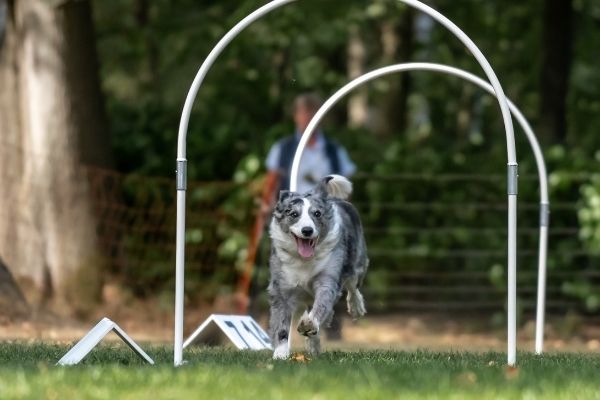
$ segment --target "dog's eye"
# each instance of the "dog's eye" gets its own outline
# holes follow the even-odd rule
[[[295,211],[293,211],[288,214],[293,218],[296,218],[300,215]]]
[[[317,210],[314,212],[314,216],[317,218],[320,218],[322,214],[321,213],[319,210]]]

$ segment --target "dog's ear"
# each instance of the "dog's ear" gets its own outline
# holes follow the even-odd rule
[[[279,198],[278,201],[281,202],[282,202],[288,198],[289,198],[292,192],[291,192],[288,190],[281,190],[279,194]]]
[[[278,220],[282,218],[283,216],[283,210],[286,208],[283,206],[283,202],[290,197],[292,193],[288,190],[281,190],[279,194],[279,197],[274,209],[273,210],[273,217]]]

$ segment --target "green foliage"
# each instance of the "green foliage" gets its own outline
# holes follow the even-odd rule
[[[292,129],[289,119],[289,104],[297,92],[312,89],[327,95],[347,81],[346,50],[349,29],[357,26],[366,46],[366,70],[391,61],[384,58],[381,40],[382,24],[391,22],[400,28],[400,19],[409,10],[395,0],[378,0],[368,3],[333,0],[303,0],[283,7],[251,25],[228,46],[210,71],[198,95],[189,128],[188,147],[191,179],[230,180],[239,160],[250,154],[262,159],[271,143]],[[171,175],[178,123],[185,95],[201,62],[225,32],[249,12],[264,3],[258,0],[230,1],[196,1],[192,0],[140,2],[116,1],[94,2],[103,80],[112,124],[111,132],[120,170],[142,172],[154,175]],[[478,153],[492,159],[491,170],[504,161],[501,117],[494,102],[460,81],[431,73],[411,72],[411,113],[418,113],[425,103],[430,111],[430,126],[420,126],[411,132],[400,132],[390,140],[402,143],[407,137],[434,138],[417,146],[433,153],[422,160],[424,166],[434,162],[447,170],[454,163],[465,164],[466,156],[459,151],[470,142]],[[497,2],[464,1],[458,8],[451,0],[438,1],[435,6],[469,34],[490,60],[510,97],[535,124],[538,110],[538,75],[541,59],[541,0],[524,3],[516,0]],[[590,149],[598,148],[595,132],[600,125],[599,72],[594,57],[595,44],[600,38],[596,25],[600,12],[593,0],[578,0],[573,3],[577,18],[573,56],[573,68],[568,103],[570,148],[581,148],[588,158]],[[444,29],[434,26],[428,40],[418,39],[413,45],[411,61],[434,61],[481,72],[459,41]],[[369,98],[376,107],[387,98],[399,95],[390,87],[393,77],[369,85]],[[460,122],[460,114],[472,112],[473,105],[480,102],[485,105],[479,129]],[[337,107],[328,130],[335,134],[344,132],[342,107]],[[364,153],[350,143],[348,147],[363,170],[371,166]],[[459,154],[448,159],[435,143],[458,150]],[[385,142],[378,146],[386,149],[391,143]],[[524,162],[529,158],[520,152]]]
[[[293,130],[288,107],[296,93],[314,89],[327,96],[347,81],[347,48],[350,29],[357,30],[366,47],[366,71],[391,62],[431,60],[483,74],[455,37],[436,25],[426,39],[414,38],[409,61],[396,54],[393,60],[383,51],[382,34],[385,23],[399,31],[409,8],[396,1],[301,0],[285,6],[250,26],[226,48],[208,74],[195,102],[187,137],[190,180],[234,181],[239,185],[225,193],[202,186],[189,191],[194,206],[215,212],[210,222],[194,219],[186,239],[188,244],[217,248],[217,257],[203,261],[212,267],[194,266],[189,283],[191,290],[202,284],[203,293],[217,293],[220,280],[231,282],[221,265],[241,265],[266,153],[272,142]],[[434,212],[394,213],[390,205],[419,201],[448,204],[497,201],[504,195],[505,135],[495,100],[457,79],[426,72],[410,73],[408,96],[409,121],[403,129],[381,136],[367,130],[347,128],[344,102],[332,110],[324,129],[348,148],[360,171],[385,178],[357,181],[355,201],[370,205],[363,213],[366,224],[391,231],[417,227],[434,229],[452,226],[458,227],[451,236],[427,231],[417,236],[387,234],[369,237],[370,248],[404,249],[411,254],[430,257],[440,250],[505,249],[504,234],[473,235],[466,227],[505,227],[505,214],[465,208],[454,213]],[[172,177],[178,125],[185,95],[203,59],[229,28],[265,1],[253,0],[227,1],[190,0],[141,2],[115,0],[94,2],[102,76],[111,124],[111,135],[120,171]],[[551,203],[580,202],[579,218],[556,209],[552,215],[552,227],[581,227],[579,238],[570,236],[551,241],[550,272],[565,273],[577,268],[578,274],[599,268],[597,260],[573,255],[583,242],[588,250],[598,251],[600,240],[597,178],[578,179],[580,172],[597,170],[600,121],[600,70],[596,62],[600,10],[595,0],[574,0],[575,22],[571,77],[569,82],[567,142],[549,148],[547,138],[540,137],[549,164]],[[542,59],[542,0],[466,1],[438,0],[434,6],[471,36],[493,66],[508,96],[537,128],[540,97],[539,76]],[[503,296],[504,260],[453,260],[444,265],[466,272],[486,270],[496,295]],[[400,97],[395,76],[369,84],[366,90],[371,108],[376,112]],[[435,267],[437,261],[420,257],[400,261],[389,255],[378,260],[386,267],[420,271]],[[442,174],[473,174],[501,176],[476,185],[455,181],[432,185],[424,177]],[[169,267],[155,263],[155,267],[131,272],[129,280],[135,282],[139,273],[150,281],[152,290],[173,278]],[[523,135],[516,129],[520,176],[536,176],[535,163]],[[594,288],[583,289],[575,275],[562,288],[567,297],[582,298],[585,304],[595,305]],[[530,204],[539,202],[534,178],[521,179],[520,197]],[[386,292],[387,271],[374,269],[370,278],[379,291]],[[519,212],[520,227],[537,227],[537,211]],[[534,284],[535,261],[520,260],[527,284]],[[400,173],[418,173],[421,178],[391,183],[384,177]],[[520,238],[520,249],[536,251],[536,237]],[[124,246],[135,246],[136,238],[129,238]]]
[[[580,233],[580,237],[584,242],[588,248],[596,252],[600,251],[600,175],[594,174],[590,178],[589,182],[581,186],[582,203],[578,215],[581,228]]]
[[[175,252],[175,190],[173,182],[131,174],[120,183],[115,184],[110,194],[114,199],[99,203],[105,217],[100,222],[100,232],[112,261],[107,271],[134,295],[140,297],[152,296],[162,292],[171,293],[174,287],[173,265]],[[226,182],[193,182],[188,186],[186,245],[186,287],[192,301],[211,301],[226,288],[232,288],[237,278],[236,270],[230,267],[243,259],[247,242],[247,236],[252,218],[254,195],[252,185],[259,185],[253,176],[247,175],[247,179],[236,183]]]
[[[587,249],[593,254],[600,254],[600,176],[597,174],[591,174],[587,180],[580,186],[581,198],[578,216],[580,228],[579,233],[579,237]],[[600,308],[600,295],[597,287],[583,276],[564,283],[564,292],[583,300],[586,308],[592,312],[597,312]]]

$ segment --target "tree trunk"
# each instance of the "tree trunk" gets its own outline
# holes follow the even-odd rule
[[[104,165],[109,162],[108,139],[100,91],[90,4],[86,1],[13,0],[8,2],[8,15],[3,45],[0,49],[0,197],[0,254],[32,306],[51,305],[56,311],[85,312],[94,304],[99,295],[101,255],[98,246],[95,223],[88,186],[82,166],[83,162]]]
[[[565,141],[567,131],[566,106],[566,101],[571,63],[572,33],[572,24],[573,12],[571,0],[545,0],[544,5],[544,26],[542,43],[543,49],[543,57],[541,77],[540,131],[542,136],[549,142],[557,143]]]
[[[410,73],[403,73],[386,78],[389,83],[389,89],[378,108],[382,110],[375,128],[377,133],[382,136],[399,135],[404,135],[407,127],[408,115],[408,99],[410,91],[411,81]],[[395,20],[386,20],[381,24],[382,64],[385,65],[410,61],[413,50],[414,34],[414,12],[410,9],[404,11],[402,18],[399,22]]]
[[[363,74],[366,61],[366,48],[360,33],[360,28],[356,25],[350,26],[347,48],[347,74],[350,79],[354,79]],[[366,88],[357,88],[349,97],[347,105],[348,125],[353,128],[361,127],[366,125],[368,118],[368,98]]]
[[[0,259],[0,323],[8,322],[12,322],[15,320],[27,318],[29,315],[29,307],[22,293],[1,258]]]

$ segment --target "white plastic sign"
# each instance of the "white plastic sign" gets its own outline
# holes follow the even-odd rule
[[[201,343],[214,342],[211,338],[215,336],[214,328],[216,327],[222,331],[233,344],[239,349],[248,349],[255,350],[272,349],[271,341],[268,335],[252,317],[248,316],[212,314],[208,319],[204,321],[184,343],[183,348],[193,343]]]
[[[106,335],[112,331],[116,334],[139,356],[150,364],[154,365],[154,362],[116,323],[107,318],[103,318],[77,343],[57,362],[57,365],[74,365],[80,362],[83,358],[89,354],[92,350]]]

